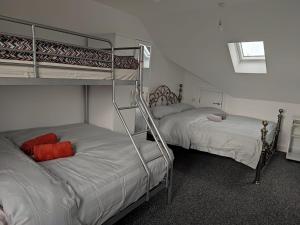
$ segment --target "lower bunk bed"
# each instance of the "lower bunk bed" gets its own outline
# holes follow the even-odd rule
[[[95,126],[86,124],[74,124],[65,126],[31,129],[2,133],[0,137],[0,204],[9,224],[40,225],[51,225],[55,224],[66,225],[86,224],[91,225],[112,224],[142,203],[146,200],[147,182],[147,175],[136,153],[128,136]],[[67,140],[71,142],[76,152],[75,156],[37,163],[20,150],[20,145],[29,139],[47,133],[55,133],[61,141]],[[150,196],[166,188],[167,165],[156,144],[139,138],[137,143],[151,173],[150,185],[151,189]]]
[[[178,146],[187,149],[193,149],[231,158],[251,168],[256,170],[255,183],[259,185],[261,178],[261,171],[276,150],[280,131],[283,114],[283,110],[279,109],[278,119],[277,123],[273,122],[269,122],[243,116],[228,115],[223,111],[217,108],[209,107],[204,107],[196,108],[188,104],[180,103],[180,98],[176,98],[176,94],[171,91],[167,86],[163,85],[150,94],[150,106],[152,110],[152,114],[159,129],[164,138],[169,145]],[[152,139],[151,134],[148,134],[148,139]],[[179,95],[181,95],[181,86]]]

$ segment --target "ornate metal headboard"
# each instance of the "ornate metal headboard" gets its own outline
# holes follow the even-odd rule
[[[173,104],[180,103],[182,99],[182,89],[183,85],[181,83],[179,86],[179,92],[178,96],[173,92],[172,92],[168,86],[164,85],[162,85],[157,88],[152,92],[149,95],[149,106],[151,107],[159,105],[168,105]]]

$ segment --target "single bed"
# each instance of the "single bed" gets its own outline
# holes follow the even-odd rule
[[[146,192],[147,180],[147,176],[133,147],[131,142],[127,136],[104,129],[96,126],[85,124],[75,124],[64,126],[33,129],[2,133],[0,139],[9,145],[14,147],[14,154],[29,165],[36,164],[34,167],[45,171],[51,178],[59,180],[65,187],[71,198],[75,203],[77,212],[75,216],[80,224],[103,224],[115,215],[142,197]],[[53,132],[59,136],[61,141],[67,140],[71,141],[75,148],[76,155],[72,157],[36,163],[23,154],[18,148],[23,142],[33,137],[49,132]],[[157,187],[165,181],[167,170],[166,163],[161,153],[158,149],[155,143],[138,138],[137,142],[146,161],[151,172],[151,189]],[[23,177],[16,180],[20,185],[26,186],[26,183],[39,182],[39,179],[34,181],[35,177],[24,177],[24,173],[19,167],[18,161],[10,161],[10,166],[2,160],[9,161],[9,155],[4,155],[7,149],[0,145],[0,170],[2,174],[8,171],[14,177]],[[17,202],[7,196],[1,195],[0,189],[0,204],[2,203],[4,212],[6,212],[9,218],[14,218],[14,209],[22,213],[22,209],[13,207]],[[28,220],[34,220],[39,217],[48,218],[41,211],[37,210],[38,211],[29,216]],[[12,191],[10,194],[18,197],[23,195],[27,188],[19,193]],[[40,204],[35,201],[25,207],[29,208],[36,207]],[[33,192],[40,188],[32,186]],[[10,190],[2,190],[2,192],[8,193]],[[3,178],[0,174],[0,183]],[[19,206],[23,205],[22,201]]]
[[[107,80],[112,79],[111,74],[111,53],[107,50],[91,48],[73,45],[65,43],[39,39],[40,40],[36,40],[36,60],[38,64],[38,78],[83,79]],[[32,38],[0,33],[0,77],[17,78],[34,78],[35,74],[33,68],[33,43]],[[117,80],[132,80],[136,79],[138,66],[138,60],[136,60],[134,56],[122,56],[114,55],[114,71]]]
[[[178,146],[187,149],[193,149],[231,158],[256,170],[255,183],[260,183],[260,171],[276,150],[281,124],[283,110],[280,109],[277,123],[258,120],[258,119],[241,116],[231,115],[226,115],[223,111],[216,108],[208,107],[204,107],[196,108],[179,102],[181,97],[178,99],[176,94],[171,91],[167,86],[163,85],[150,94],[150,106],[157,125],[164,138],[168,144]],[[213,121],[208,118],[209,115],[218,115],[225,118],[219,122]],[[179,97],[181,96],[182,88],[181,85]],[[147,136],[151,139],[151,135]]]

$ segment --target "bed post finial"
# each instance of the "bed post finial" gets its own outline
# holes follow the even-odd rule
[[[279,109],[278,119],[276,129],[276,134],[274,142],[274,146],[276,150],[277,148],[278,140],[279,138],[279,134],[281,129],[281,125],[284,111],[283,109]]]
[[[281,128],[281,124],[283,116],[284,109],[283,111],[283,109],[279,109],[278,119],[277,124],[277,131],[279,132]]]
[[[267,131],[268,121],[264,120],[263,122],[262,120],[263,128],[261,130],[261,139],[263,143],[263,152],[264,150],[264,146],[266,142],[266,137],[268,130]]]
[[[183,84],[179,84],[179,89],[178,102],[180,103],[182,100]]]

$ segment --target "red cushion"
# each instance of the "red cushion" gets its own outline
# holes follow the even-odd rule
[[[34,157],[36,161],[44,161],[56,159],[60,158],[69,157],[74,155],[74,151],[71,142],[67,141],[58,143],[54,144],[51,144],[35,145],[33,149]]]
[[[58,139],[56,135],[52,133],[49,133],[44,135],[36,137],[23,143],[20,148],[27,154],[30,155],[34,154],[33,153],[33,149],[35,145],[46,144],[53,144],[58,142]]]

